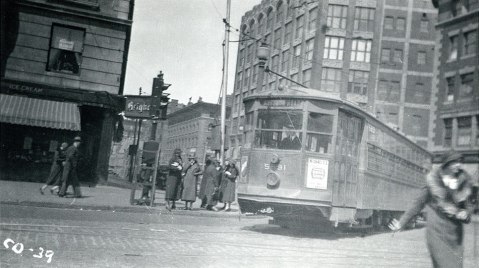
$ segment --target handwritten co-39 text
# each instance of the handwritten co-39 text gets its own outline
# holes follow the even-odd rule
[[[6,249],[11,249],[14,253],[19,254],[23,254],[21,253],[25,250],[23,243],[17,243],[13,240],[10,238],[8,238],[4,240],[3,244]],[[40,247],[38,249],[38,254],[35,254],[31,255],[35,258],[39,258],[40,259],[44,257],[48,258],[47,259],[47,263],[51,263],[54,252],[51,250],[45,250],[44,248]],[[35,252],[33,248],[28,248],[30,249],[26,249],[27,250],[31,252]]]

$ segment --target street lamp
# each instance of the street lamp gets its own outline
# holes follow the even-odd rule
[[[258,70],[258,79],[257,86],[256,90],[257,92],[261,90],[264,78],[264,73],[271,73],[289,81],[304,88],[308,88],[306,86],[291,79],[272,70],[267,66],[266,67],[266,62],[268,58],[270,50],[269,46],[265,43],[262,40],[261,43],[257,50],[257,55],[256,55],[259,61],[258,66],[261,70]]]

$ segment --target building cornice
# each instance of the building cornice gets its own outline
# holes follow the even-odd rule
[[[55,4],[45,3],[30,2],[30,1],[21,0],[16,2],[17,5],[31,8],[54,12],[64,14],[85,18],[89,19],[93,19],[98,21],[112,23],[126,26],[131,28],[132,24],[132,20],[121,19],[94,13],[95,12],[84,11],[63,6]]]

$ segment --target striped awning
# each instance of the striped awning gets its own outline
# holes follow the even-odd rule
[[[26,97],[12,95],[0,94],[0,122],[7,123],[42,127],[77,131],[81,131],[80,114],[78,106],[74,103],[53,101]]]

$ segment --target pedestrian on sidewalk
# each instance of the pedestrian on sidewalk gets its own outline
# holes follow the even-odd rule
[[[219,183],[218,178],[218,174],[216,168],[216,166],[211,159],[207,159],[205,165],[206,163],[206,168],[204,172],[203,173],[203,180],[206,180],[205,193],[206,199],[207,197],[207,202],[206,209],[209,210],[217,211],[217,208],[215,207],[217,202],[214,197],[218,190]]]
[[[395,231],[403,229],[411,219],[421,212],[426,204],[430,208],[427,212],[427,219],[426,236],[427,244],[434,267],[463,267],[463,237],[464,235],[463,224],[470,222],[472,213],[477,206],[478,202],[478,190],[479,186],[477,178],[472,179],[466,171],[462,169],[462,155],[456,152],[452,151],[444,156],[440,167],[434,169],[427,175],[426,184],[413,204],[403,215],[399,221],[395,219],[389,224],[389,228]]]
[[[53,185],[53,186],[50,190],[50,191],[53,195],[54,191],[58,192],[60,185],[61,187],[62,180],[63,166],[66,159],[66,150],[69,144],[65,142],[61,144],[61,146],[55,151],[54,155],[50,173],[45,184],[40,188],[40,192],[43,196],[45,190],[49,185]]]
[[[74,138],[73,146],[72,144],[66,151],[66,158],[64,163],[64,167],[62,179],[62,186],[58,196],[63,197],[66,195],[66,192],[69,185],[73,185],[74,194],[74,198],[78,198],[82,197],[80,186],[78,179],[77,172],[79,152],[78,149],[81,143],[81,138],[78,136]]]
[[[174,151],[173,155],[169,162],[169,171],[166,183],[165,197],[166,203],[166,209],[170,210],[172,209],[176,209],[175,203],[178,199],[182,177],[183,161],[181,157],[181,151],[178,147]]]
[[[206,183],[207,181],[203,175],[201,180],[200,187],[198,194],[198,198],[201,200],[201,204],[200,206],[201,208],[205,208],[207,204],[207,198],[205,193],[206,189]],[[206,168],[213,162],[208,158],[206,158],[205,163],[204,170],[206,170]]]
[[[194,152],[191,152],[188,156],[188,163],[183,173],[183,184],[182,201],[185,201],[185,210],[192,210],[192,204],[196,201],[197,191],[198,176],[201,174],[201,170],[197,162],[196,156]]]
[[[225,204],[225,211],[231,211],[231,203],[235,200],[236,180],[238,176],[239,172],[237,168],[236,169],[235,161],[231,159],[230,159],[227,166],[225,166],[224,177],[223,175],[224,185],[223,196],[222,200]]]

